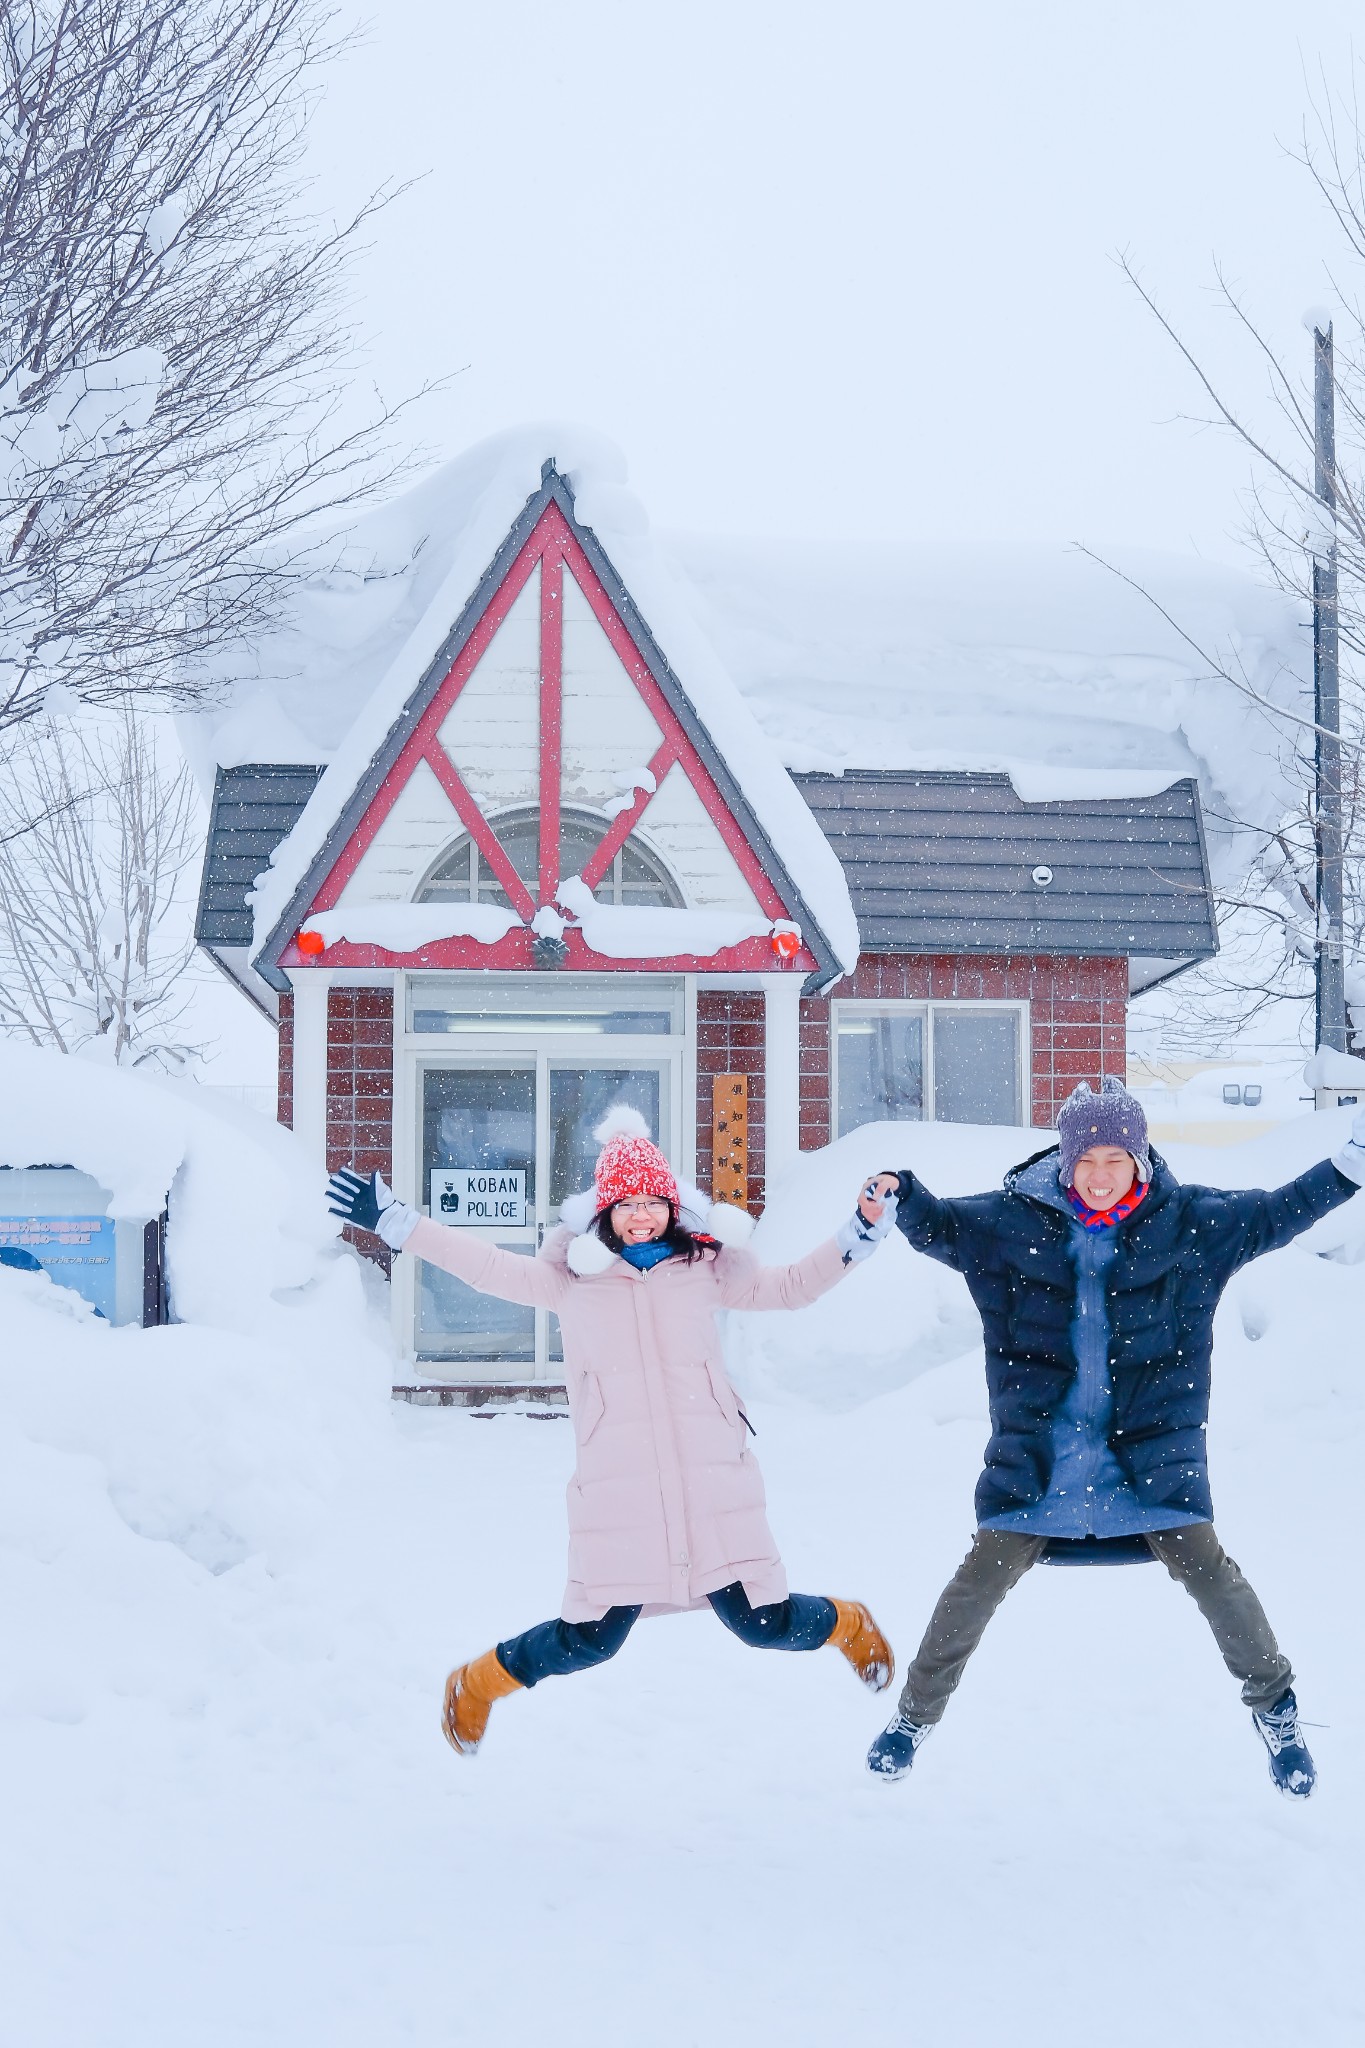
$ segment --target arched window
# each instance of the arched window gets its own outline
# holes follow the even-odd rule
[[[617,852],[594,892],[598,902],[655,907],[683,907],[681,894],[660,861],[632,836]],[[507,906],[506,893],[470,835],[465,834],[444,854],[417,892],[417,902],[472,902]],[[505,815],[493,822],[493,829],[512,866],[535,897],[538,882],[540,822],[538,810],[530,809]],[[603,818],[567,810],[561,814],[560,876],[578,875],[596,849],[609,826]]]

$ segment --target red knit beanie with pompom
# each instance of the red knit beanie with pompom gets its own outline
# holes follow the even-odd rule
[[[596,1164],[595,1175],[597,1205],[600,1212],[624,1200],[639,1197],[653,1197],[671,1202],[676,1212],[681,1206],[676,1178],[661,1150],[650,1139],[646,1122],[639,1112],[622,1104],[612,1109],[592,1133],[603,1147]]]

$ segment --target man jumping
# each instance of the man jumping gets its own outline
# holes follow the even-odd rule
[[[1317,1775],[1299,1726],[1292,1671],[1255,1593],[1214,1533],[1206,1456],[1213,1317],[1231,1275],[1250,1260],[1283,1246],[1365,1186],[1365,1111],[1342,1152],[1275,1191],[1230,1191],[1181,1184],[1149,1144],[1144,1110],[1122,1084],[1108,1078],[1097,1095],[1082,1083],[1058,1118],[1059,1143],[1009,1172],[1001,1190],[956,1200],[937,1200],[908,1171],[879,1177],[878,1192],[898,1193],[898,1225],[912,1246],[963,1274],[983,1321],[992,1431],[976,1493],[978,1529],[968,1554],[942,1594],[905,1681],[896,1715],[868,1752],[868,1769],[892,1780],[910,1771],[917,1748],[937,1722],[1000,1601],[1038,1559],[1098,1563],[1153,1556],[1186,1588],[1205,1616],[1269,1754],[1273,1782],[1290,1796],[1308,1797]]]

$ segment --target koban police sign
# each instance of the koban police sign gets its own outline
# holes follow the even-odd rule
[[[430,1215],[433,1220],[456,1225],[492,1227],[522,1227],[526,1221],[526,1170],[432,1169],[430,1177]]]

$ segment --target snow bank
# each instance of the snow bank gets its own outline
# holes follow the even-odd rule
[[[1365,1679],[1358,1631],[1341,1624],[1351,1565],[1365,1395],[1355,1337],[1365,1311],[1365,1265],[1350,1263],[1358,1202],[1238,1281],[1219,1323],[1212,1447],[1220,1526],[1291,1648],[1323,1783],[1306,1812],[1285,1807],[1201,1618],[1160,1571],[1035,1573],[1007,1601],[909,1786],[872,1784],[861,1757],[884,1715],[832,1653],[796,1658],[745,1652],[704,1612],[644,1623],[610,1666],[500,1703],[478,1760],[455,1760],[437,1732],[441,1682],[451,1663],[556,1610],[562,1583],[568,1428],[391,1404],[384,1339],[367,1319],[359,1263],[318,1243],[314,1282],[278,1303],[264,1292],[258,1219],[280,1228],[316,1176],[242,1122],[209,1115],[185,1090],[31,1055],[0,1073],[5,1117],[20,1098],[33,1130],[79,1134],[78,1101],[111,1171],[146,1129],[154,1188],[173,1156],[203,1183],[176,1226],[212,1242],[239,1321],[114,1330],[45,1278],[0,1269],[0,1744],[6,1764],[0,1965],[15,2040],[125,2048],[444,2046],[503,2033],[515,1971],[518,2027],[575,2048],[650,2040],[820,2044],[885,2027],[891,1957],[927,2041],[994,2040],[1006,2011],[1016,2048],[1054,2048],[1060,1957],[1020,1898],[1063,1898],[1068,1997],[1101,2016],[1106,2048],[1143,2048],[1171,2026],[1216,2045],[1267,2032],[1316,2045],[1359,2039],[1359,1840],[1365,1820]],[[980,1354],[951,1276],[894,1242],[835,1292],[824,1375],[808,1334],[827,1307],[761,1319],[774,1335],[751,1407],[776,1532],[794,1585],[867,1600],[904,1660],[967,1539],[986,1420]],[[759,1231],[769,1257],[804,1248],[845,1215],[864,1171],[906,1157],[945,1192],[991,1183],[1040,1133],[899,1125],[856,1133],[797,1166]],[[1334,1147],[1350,1126],[1344,1111],[1179,1169],[1277,1180]],[[919,1376],[893,1391],[895,1313]],[[1273,1926],[1274,1955],[1249,1971],[1248,1942]],[[754,1968],[754,1956],[800,1956],[799,1970]],[[1095,1844],[1122,1843],[1095,1883]]]
[[[182,1318],[237,1332],[287,1327],[289,1313],[280,1300],[291,1291],[343,1289],[349,1299],[357,1282],[342,1273],[334,1220],[327,1214],[318,1167],[292,1134],[265,1117],[189,1083],[108,1066],[0,1040],[0,1165],[68,1164],[88,1173],[109,1191],[112,1216],[153,1217],[169,1206],[168,1269],[175,1312]]]
[[[897,1233],[828,1295],[805,1310],[775,1314],[738,1314],[728,1318],[727,1355],[733,1371],[747,1389],[836,1411],[860,1405],[977,1346],[981,1327],[963,1282],[945,1268],[915,1254]],[[753,1249],[768,1264],[797,1258],[835,1231],[851,1212],[862,1184],[873,1172],[910,1166],[937,1194],[962,1195],[998,1184],[1007,1169],[1047,1143],[1047,1133],[996,1127],[895,1123],[864,1126],[819,1151],[804,1154],[773,1191],[755,1233]]]

